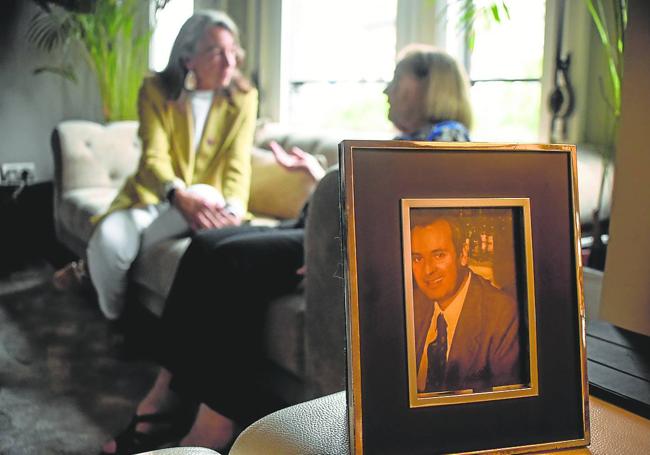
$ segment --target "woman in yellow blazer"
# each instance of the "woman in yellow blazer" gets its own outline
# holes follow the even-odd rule
[[[163,239],[202,229],[239,225],[246,212],[250,183],[250,157],[257,111],[257,92],[240,75],[237,68],[241,53],[236,25],[226,14],[215,11],[200,11],[186,21],[175,40],[167,67],[161,72],[145,79],[139,92],[138,107],[140,124],[138,133],[142,143],[142,153],[137,172],[127,180],[105,214],[100,217],[87,249],[87,268],[97,293],[100,307],[107,318],[116,320],[123,311],[128,271],[139,251]]]

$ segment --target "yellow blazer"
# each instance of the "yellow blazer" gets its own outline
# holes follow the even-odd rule
[[[177,100],[167,100],[158,76],[149,76],[143,82],[138,97],[139,127],[138,134],[142,143],[142,153],[136,173],[128,178],[109,208],[107,212],[158,203],[165,198],[165,184],[176,179],[182,180],[187,186],[200,183],[212,185],[221,192],[227,201],[238,200],[243,208],[247,207],[250,187],[251,163],[250,157],[256,121],[258,95],[255,88],[246,93],[234,90],[230,97],[215,93],[198,148],[193,143],[194,130],[192,110],[187,97],[183,95]]]

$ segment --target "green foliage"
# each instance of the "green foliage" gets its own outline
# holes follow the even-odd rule
[[[138,0],[97,0],[89,12],[72,11],[59,7],[44,7],[32,17],[27,36],[28,40],[41,49],[50,52],[57,48],[61,48],[63,52],[63,60],[60,66],[44,66],[34,69],[35,74],[46,72],[57,74],[72,81],[76,81],[75,71],[69,62],[72,49],[81,49],[86,63],[96,76],[102,100],[103,115],[106,121],[137,119],[137,109],[136,105],[138,89],[147,70],[147,55],[151,32],[147,27],[138,27]]]
[[[627,0],[609,0],[606,6],[603,0],[583,0],[590,14],[602,45],[602,48],[607,60],[608,79],[612,93],[611,99],[606,95],[604,89],[601,92],[614,117],[614,131],[611,137],[615,137],[621,110],[621,84],[623,69],[624,35],[627,24]]]
[[[452,3],[458,11],[458,31],[466,36],[468,47],[471,51],[474,47],[475,39],[475,25],[477,21],[483,21],[487,24],[496,23],[500,23],[510,19],[510,11],[505,0],[496,1],[490,0],[450,0],[443,1],[444,5],[442,8],[446,15]],[[434,4],[440,0],[429,0]]]
[[[607,75],[601,78],[601,85],[604,78],[610,87],[612,96],[608,96],[604,88],[601,91],[603,98],[609,107],[613,117],[613,130],[610,136],[613,141],[616,136],[621,110],[621,85],[623,69],[624,35],[627,23],[628,0],[583,0],[588,10],[601,42],[603,51],[607,60]],[[505,19],[511,19],[507,0],[496,1],[490,0],[443,0],[445,12],[451,4],[457,6],[459,25],[462,31],[466,33],[469,48],[473,49],[475,37],[474,31],[474,25],[479,18],[487,23],[501,23]],[[434,4],[440,0],[429,0]]]
[[[597,207],[593,214],[595,226],[600,226],[599,221],[600,208],[602,204],[604,189],[609,167],[609,162],[613,159],[614,147],[620,121],[623,66],[624,36],[627,25],[628,0],[608,0],[606,7],[602,0],[583,0],[590,14],[602,45],[602,49],[607,59],[608,80],[611,88],[612,97],[610,100],[601,84],[601,93],[612,114],[613,119],[612,128],[609,137],[612,145],[601,149],[603,165],[604,170],[601,177]],[[600,238],[598,227],[594,238]]]

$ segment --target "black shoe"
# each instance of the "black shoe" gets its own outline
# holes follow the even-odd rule
[[[85,262],[84,260],[69,262],[68,264],[55,272],[52,278],[52,283],[55,288],[60,291],[68,291],[73,292],[83,290],[90,286],[90,282]]]
[[[134,415],[127,427],[114,438],[116,445],[115,452],[100,451],[100,455],[129,455],[177,445],[178,441],[189,431],[195,419],[197,407],[185,407],[181,410],[170,413],[158,413],[142,415]],[[136,431],[136,425],[144,422],[153,424],[150,432],[144,433]]]

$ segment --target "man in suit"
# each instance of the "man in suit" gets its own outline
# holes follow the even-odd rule
[[[511,297],[468,269],[468,245],[464,244],[459,229],[451,219],[437,217],[427,224],[413,226],[411,240],[413,275],[418,288],[414,294],[414,305],[416,348],[416,358],[418,369],[417,386],[419,392],[457,391],[471,389],[475,392],[488,391],[497,386],[520,384],[523,382],[520,361],[519,316],[516,302]]]

